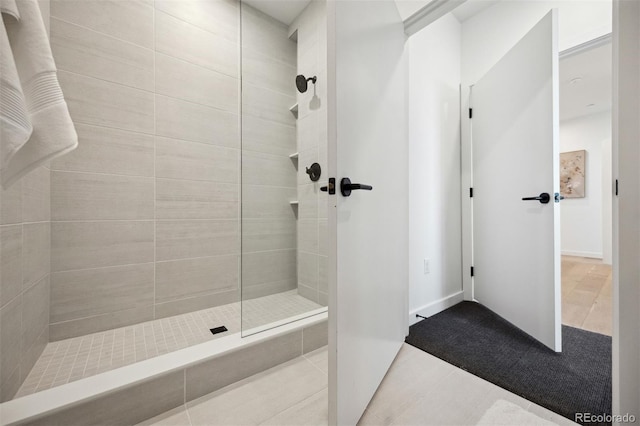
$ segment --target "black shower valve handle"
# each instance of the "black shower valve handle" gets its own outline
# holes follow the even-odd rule
[[[321,175],[321,166],[317,163],[313,163],[310,167],[306,167],[306,173],[308,174],[310,179],[314,182],[319,180]]]

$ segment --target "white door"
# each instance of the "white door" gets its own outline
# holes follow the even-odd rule
[[[330,0],[328,4],[329,176],[336,178],[336,193],[329,196],[329,338],[329,425],[355,425],[362,414],[400,348],[408,331],[408,215],[407,130],[404,46],[405,40],[403,25],[393,0]],[[340,180],[349,177],[353,182],[373,186],[372,190],[353,190],[349,197],[341,195]]]
[[[559,192],[558,86],[557,11],[552,10],[478,82],[472,88],[473,210],[473,234],[474,296],[476,300],[555,351],[561,351],[561,306],[559,204],[554,201],[554,194]],[[546,198],[545,193],[550,198],[547,203],[522,198]]]

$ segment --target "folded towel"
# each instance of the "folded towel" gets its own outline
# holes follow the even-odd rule
[[[7,14],[13,17],[16,21],[20,21],[19,11],[17,5],[16,0],[0,0],[0,13]]]
[[[15,0],[0,0],[0,40],[0,103],[1,107],[0,112],[0,170],[5,169],[13,157],[27,141],[32,133],[32,127],[26,107],[26,103],[9,41],[4,24],[4,17],[18,21],[20,17]]]
[[[30,137],[5,165],[5,160],[1,161],[0,177],[2,186],[6,188],[25,174],[54,158],[77,148],[77,136],[69,112],[56,76],[56,69],[40,10],[36,0],[18,0],[19,21],[9,19],[4,21],[15,64],[23,92],[25,104],[33,130]],[[5,106],[3,103],[2,110],[4,115]],[[1,144],[7,143],[2,139]],[[0,0],[4,3],[8,0]]]

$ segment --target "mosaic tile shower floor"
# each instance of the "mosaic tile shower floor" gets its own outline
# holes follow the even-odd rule
[[[321,306],[297,294],[297,289],[246,301],[241,306],[240,302],[230,304],[105,331],[49,343],[15,396],[17,398],[131,364],[241,331],[241,308],[244,312],[242,318],[244,330],[267,324],[317,309]],[[212,335],[209,329],[223,325],[227,327],[228,332]]]

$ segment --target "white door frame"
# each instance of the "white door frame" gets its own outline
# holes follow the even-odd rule
[[[612,165],[613,177],[619,181],[619,196],[613,196],[613,292],[612,378],[613,382],[612,407],[615,414],[632,414],[640,419],[640,219],[640,171],[637,165],[640,159],[640,2],[633,0],[613,0],[613,93],[612,116]],[[463,288],[465,300],[473,300],[473,291],[470,270],[472,264],[472,211],[469,190],[473,185],[471,171],[471,154],[468,112],[469,88],[462,87],[461,94],[461,171],[462,228]],[[429,16],[427,5],[405,21],[408,36],[433,23],[438,17]]]
[[[640,412],[640,231],[640,171],[638,167],[640,154],[640,1],[613,0],[613,75],[612,142],[613,176],[619,183],[619,190],[613,201],[613,318],[614,322],[612,347],[613,413],[621,414],[630,413],[639,418]]]

